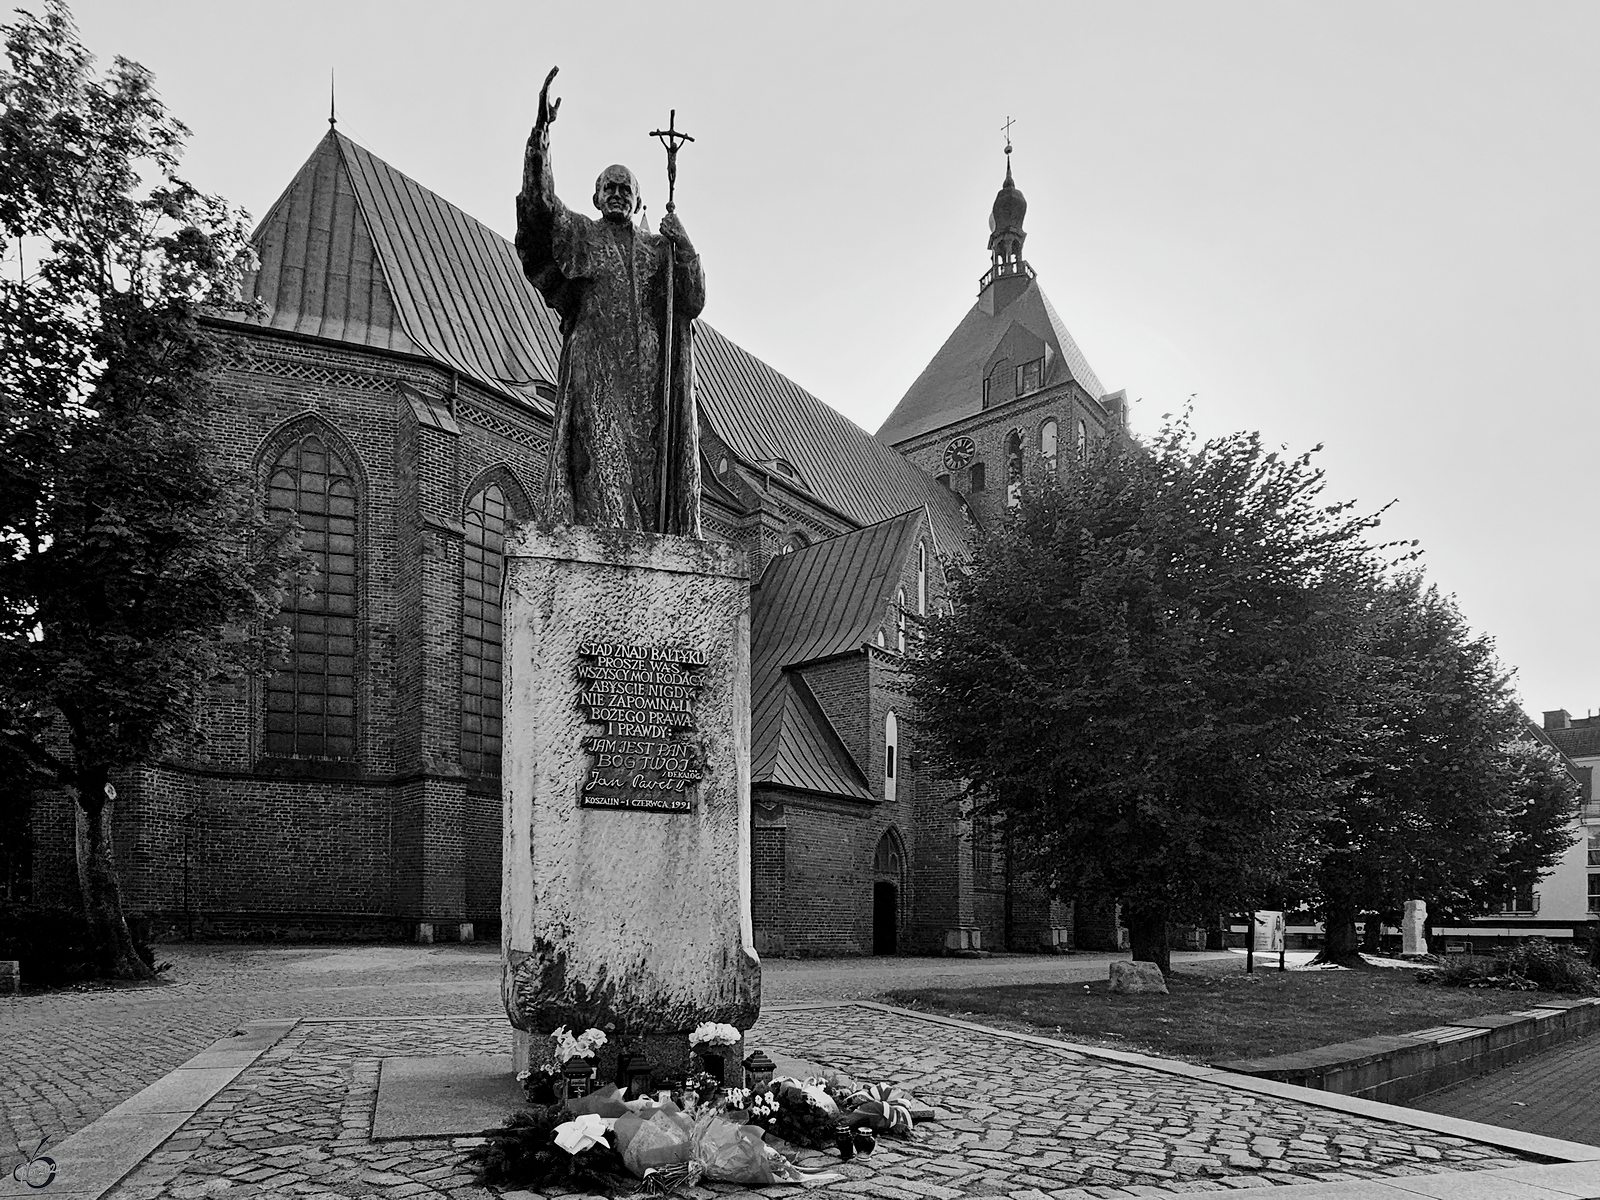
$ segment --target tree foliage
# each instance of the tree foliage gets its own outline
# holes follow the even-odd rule
[[[1322,499],[1323,479],[1308,455],[1284,458],[1246,434],[1199,443],[1182,422],[1166,428],[1152,447],[1110,442],[1061,482],[1030,491],[1010,519],[981,539],[970,569],[957,577],[955,613],[935,620],[914,669],[918,708],[949,773],[967,780],[976,806],[1001,813],[1031,872],[1067,890],[1120,897],[1129,909],[1136,956],[1164,963],[1167,919],[1245,905],[1293,886],[1310,865],[1301,843],[1308,822],[1327,801],[1326,757],[1340,741],[1352,591],[1372,575],[1371,518]]]
[[[1550,865],[1569,843],[1574,787],[1554,754],[1530,743],[1489,639],[1473,637],[1450,600],[1403,568],[1412,551],[1373,539],[1379,518],[1327,500],[1311,454],[1285,458],[1248,433],[1200,442],[1180,419],[1149,445],[1110,442],[1062,479],[1028,490],[1003,524],[981,536],[970,565],[955,575],[955,612],[935,619],[912,667],[914,696],[942,769],[965,782],[971,809],[1003,818],[1019,867],[1069,894],[1115,897],[1125,903],[1136,956],[1165,965],[1168,920],[1312,902],[1324,907],[1334,957],[1353,955],[1355,913],[1417,897],[1459,912]]]
[[[117,974],[143,974],[122,919],[111,851],[106,789],[110,771],[162,753],[194,723],[196,704],[211,680],[260,661],[276,645],[262,628],[281,603],[292,547],[281,531],[268,529],[246,480],[221,469],[203,433],[217,350],[197,319],[203,306],[229,304],[251,259],[244,214],[189,184],[177,173],[186,129],[164,109],[147,70],[121,58],[99,76],[63,4],[52,0],[38,16],[23,12],[2,28],[7,63],[0,71],[0,766],[70,789],[78,801],[79,874],[87,913],[98,926]]]
[[[1354,924],[1358,911],[1397,911],[1406,898],[1427,898],[1431,909],[1468,915],[1515,884],[1528,885],[1569,846],[1577,789],[1555,755],[1532,739],[1489,638],[1472,634],[1453,601],[1414,573],[1377,584],[1364,611],[1349,705],[1360,719],[1352,726],[1347,769],[1351,780],[1316,831],[1320,858],[1316,879],[1328,933],[1324,959],[1347,962],[1355,953]]]

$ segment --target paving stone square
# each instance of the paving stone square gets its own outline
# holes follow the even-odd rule
[[[1021,1200],[1185,1194],[1285,1184],[1517,1166],[1532,1161],[1493,1147],[1132,1066],[865,1005],[844,1004],[765,1012],[751,1041],[871,1080],[893,1078],[952,1116],[920,1126],[912,1140],[881,1139],[876,1152],[841,1167],[847,1180],[805,1193],[821,1197],[886,1197],[890,1200],[992,1196]],[[305,1020],[196,1114],[167,1144],[109,1194],[115,1200],[193,1200],[278,1195],[313,1197],[490,1197],[463,1161],[468,1139],[370,1140],[381,1059],[392,1055],[497,1053],[509,1037],[504,1018],[489,1017]],[[751,1195],[727,1184],[693,1189],[690,1196]],[[833,1156],[816,1155],[806,1165],[838,1164]]]

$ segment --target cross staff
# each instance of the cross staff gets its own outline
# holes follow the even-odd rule
[[[669,241],[666,281],[666,318],[663,354],[663,382],[660,459],[658,477],[658,529],[665,531],[668,526],[668,476],[671,463],[672,415],[672,377],[674,334],[674,268],[677,246]],[[694,141],[693,137],[675,129],[675,108],[670,111],[668,129],[652,131],[649,136],[659,138],[666,149],[669,190],[666,212],[672,215],[675,211],[674,197],[676,174],[676,157],[683,144]]]
[[[668,129],[652,131],[649,136],[660,139],[667,152],[669,195],[666,207],[668,214],[675,211],[673,196],[676,176],[676,156],[683,144],[695,141],[693,137],[675,129],[675,109],[670,111]]]

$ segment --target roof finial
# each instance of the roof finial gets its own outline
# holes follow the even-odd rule
[[[328,122],[331,130],[335,127],[337,122],[335,103],[335,78],[334,69],[330,68],[330,106]]]
[[[1005,137],[1006,173],[1005,186],[1014,186],[1012,177],[1011,164],[1011,156],[1013,149],[1010,132],[1014,121],[1008,114],[1003,130]]]

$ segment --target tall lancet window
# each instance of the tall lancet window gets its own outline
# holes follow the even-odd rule
[[[917,574],[917,610],[920,615],[926,615],[927,610],[928,574],[927,552],[925,543],[919,540],[918,547]]]
[[[461,726],[461,766],[468,775],[493,777],[500,774],[502,738],[502,649],[501,600],[505,534],[511,516],[506,496],[500,485],[489,484],[469,501],[465,513],[462,615]]]
[[[897,778],[899,771],[897,759],[898,755],[898,740],[897,719],[895,713],[891,711],[886,714],[884,734],[884,761],[885,767],[884,790],[884,800],[891,803],[895,801],[897,792]]]
[[[290,654],[265,682],[265,751],[268,756],[344,760],[356,758],[356,647],[358,555],[357,486],[355,475],[322,438],[310,433],[287,446],[272,465],[268,478],[268,510],[271,515],[294,517],[302,529],[302,547],[317,568],[306,593],[293,592],[277,619],[291,631]]]
[[[1047,471],[1054,475],[1057,465],[1058,443],[1058,423],[1055,418],[1049,418],[1040,426],[1040,453]]]
[[[906,592],[902,587],[898,592],[896,622],[897,620],[897,649],[901,654],[905,654],[907,643]]]
[[[1022,430],[1016,429],[1007,434],[1006,445],[1007,498],[1007,506],[1013,508],[1018,507],[1021,501],[1023,473],[1023,448],[1024,434]]]

